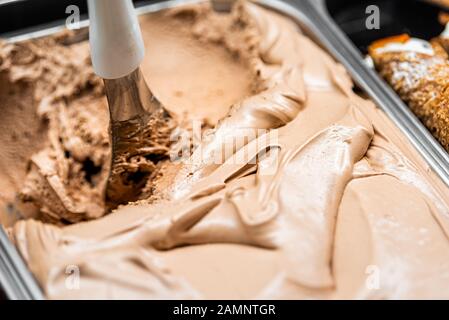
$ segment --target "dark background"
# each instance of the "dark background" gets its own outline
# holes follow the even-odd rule
[[[414,37],[426,40],[429,40],[437,36],[444,30],[444,26],[439,23],[438,16],[441,11],[447,11],[447,9],[437,5],[430,4],[422,0],[327,0],[327,4],[329,12],[336,22],[363,53],[366,53],[368,47],[373,41],[395,35],[406,33]],[[380,11],[380,30],[367,30],[365,24],[367,16],[365,10],[370,5],[375,5],[379,7]]]

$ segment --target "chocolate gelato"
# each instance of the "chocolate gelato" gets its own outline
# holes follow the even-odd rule
[[[142,16],[141,23],[147,52],[142,71],[152,91],[170,115],[167,127],[171,133],[163,149],[153,150],[149,140],[147,152],[128,160],[130,170],[145,173],[146,183],[138,199],[111,212],[104,206],[104,186],[110,163],[107,108],[101,82],[92,74],[87,42],[67,45],[67,37],[54,37],[17,44],[3,44],[0,49],[1,65],[0,105],[5,113],[0,122],[2,191],[5,224],[14,222],[9,211],[19,212],[25,218],[13,224],[9,234],[48,298],[130,298],[153,299],[169,298],[292,299],[312,298],[325,299],[346,298],[369,299],[449,298],[449,190],[433,173],[404,136],[376,106],[353,92],[353,84],[346,71],[287,18],[252,3],[238,2],[229,14],[215,13],[208,4],[189,5]],[[68,270],[79,270],[79,287],[67,286]]]

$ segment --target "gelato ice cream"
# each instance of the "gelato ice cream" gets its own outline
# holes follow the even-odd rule
[[[2,175],[11,183],[3,188],[5,194],[2,198],[3,205],[8,209],[3,214],[13,220],[12,214],[28,217],[36,215],[50,221],[80,221],[89,217],[101,217],[102,199],[101,191],[93,186],[100,182],[101,166],[107,163],[108,152],[107,115],[107,106],[103,101],[101,90],[101,80],[96,78],[88,64],[89,54],[84,44],[74,44],[69,48],[60,44],[61,38],[46,38],[40,40],[17,44],[2,44],[0,66],[2,77],[2,110],[6,110],[6,115],[1,119],[3,153],[2,158]]]
[[[3,200],[8,207],[24,207],[32,218],[16,222],[8,233],[49,298],[137,298],[150,299],[173,298],[290,299],[313,298],[323,299],[350,298],[370,299],[449,298],[449,190],[432,172],[403,135],[373,103],[358,96],[346,71],[286,17],[248,2],[238,2],[230,13],[215,13],[208,4],[188,5],[143,16],[140,21],[148,53],[141,69],[151,89],[175,123],[165,147],[154,152],[149,141],[147,152],[128,160],[130,170],[145,173],[146,182],[137,201],[128,203],[109,213],[104,204],[104,182],[109,169],[110,154],[107,133],[108,116],[101,83],[91,72],[86,42],[67,45],[67,38],[56,37],[1,47],[2,76],[9,89],[0,98],[2,108],[16,103],[29,90],[26,117],[22,111],[9,116],[14,122],[23,116],[33,134],[42,134],[38,145],[28,141],[29,148],[19,147],[21,159],[31,158],[29,166],[14,162],[13,151],[0,159],[10,182]],[[75,289],[67,287],[67,270],[79,271],[79,286]],[[16,56],[21,46],[27,49],[31,58]],[[2,128],[0,138],[6,140],[9,133]],[[8,143],[6,151],[21,141]],[[28,168],[24,185],[19,184]],[[188,139],[179,139],[185,132]]]

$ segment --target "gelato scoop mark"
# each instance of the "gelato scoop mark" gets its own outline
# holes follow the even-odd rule
[[[68,224],[100,217],[110,211],[105,199],[105,191],[111,160],[110,143],[108,133],[109,119],[102,81],[94,75],[91,65],[88,48],[84,42],[66,45],[68,35],[64,37],[46,38],[15,44],[3,44],[1,52],[2,58],[1,69],[8,82],[8,86],[31,86],[36,113],[27,115],[36,117],[38,122],[46,123],[47,133],[43,140],[44,148],[34,153],[28,161],[28,172],[18,193],[18,210],[28,210],[27,215],[35,216],[42,220],[59,224]],[[114,206],[139,199],[139,191],[145,187],[147,178],[157,171],[157,162],[168,158],[170,131],[176,125],[167,112],[155,112],[153,116],[146,119],[148,126],[141,139],[139,154],[126,154],[125,158],[116,159],[120,164],[115,167],[115,177],[126,175],[127,183],[137,185],[132,187],[134,194],[127,194],[125,187],[117,191],[120,195]],[[23,204],[32,204],[27,208]]]

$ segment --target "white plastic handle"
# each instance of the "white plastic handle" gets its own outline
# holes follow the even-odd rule
[[[115,79],[123,77],[138,68],[144,58],[145,50],[140,28],[133,4],[131,0],[88,0],[88,6],[90,22],[90,38],[91,56],[94,70],[96,74],[105,79]]]

